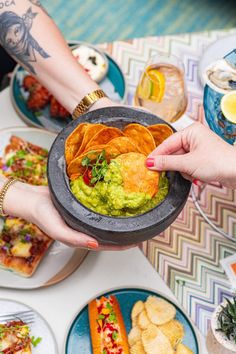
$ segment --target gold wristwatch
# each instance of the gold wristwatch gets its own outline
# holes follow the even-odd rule
[[[86,95],[79,103],[74,110],[72,114],[72,118],[76,120],[79,116],[88,111],[88,110],[95,102],[104,97],[108,97],[107,96],[103,90],[99,89],[100,90],[96,90]]]

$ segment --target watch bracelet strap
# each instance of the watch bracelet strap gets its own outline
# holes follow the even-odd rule
[[[92,105],[100,99],[106,97],[108,97],[107,96],[103,90],[99,89],[98,89],[86,95],[79,103],[74,110],[72,114],[72,118],[75,119],[76,119],[81,115],[85,113]]]
[[[0,191],[0,217],[4,217],[8,216],[8,215],[4,213],[3,206],[4,201],[6,194],[8,190],[11,185],[18,181],[18,179],[13,178],[9,178],[4,184],[1,190]]]

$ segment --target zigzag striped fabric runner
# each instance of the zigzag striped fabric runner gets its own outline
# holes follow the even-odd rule
[[[220,260],[236,252],[236,244],[225,238],[215,231],[211,227],[198,212],[190,196],[186,206],[175,222],[162,234],[143,244],[143,251],[149,260],[174,293],[180,303],[191,317],[199,329],[206,335],[210,322],[211,314],[216,306],[222,301],[223,297],[231,295],[231,286],[220,264]],[[159,50],[172,53],[183,59],[185,67],[188,92],[188,105],[187,114],[192,119],[204,122],[204,113],[202,103],[203,90],[198,77],[198,63],[201,56],[207,46],[219,38],[228,34],[236,33],[236,28],[229,31],[218,31],[171,36],[143,38],[130,41],[118,41],[111,44],[105,44],[101,46],[114,57],[123,69],[128,83],[128,103],[132,104],[133,96],[141,73],[147,60]],[[208,185],[202,194],[200,203],[204,211],[218,226],[236,234],[236,191],[229,190],[218,186]]]

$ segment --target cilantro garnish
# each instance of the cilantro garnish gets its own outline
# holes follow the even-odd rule
[[[37,346],[42,340],[42,338],[40,337],[35,338],[33,335],[31,338],[31,342],[34,347],[38,347]]]
[[[112,307],[110,303],[108,301],[106,304],[106,308],[110,309],[111,311],[112,309]]]
[[[24,150],[19,150],[18,152],[17,150],[16,157],[20,159],[21,159],[25,157],[26,154],[27,156],[27,152]]]
[[[112,334],[112,338],[114,341],[117,340],[118,336],[118,332],[116,331],[115,330]]]
[[[26,161],[25,164],[26,167],[32,167],[33,166],[33,162],[31,161]]]
[[[88,156],[87,156],[82,159],[82,166],[85,167],[87,168],[85,169],[91,169],[92,176],[91,180],[91,184],[94,184],[103,179],[106,173],[108,168],[108,164],[105,157],[106,153],[104,149],[100,154],[98,154],[96,159],[94,163]]]
[[[9,167],[13,165],[15,160],[15,159],[14,155],[13,157],[9,158],[6,163],[7,166]]]

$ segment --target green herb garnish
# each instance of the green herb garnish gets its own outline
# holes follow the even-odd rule
[[[15,157],[13,156],[7,160],[6,164],[8,167],[12,166],[15,160]]]
[[[118,336],[118,332],[116,331],[115,330],[112,334],[112,338],[114,341],[117,340]]]
[[[109,316],[107,320],[109,321],[107,322],[110,322],[117,323],[117,319],[115,314],[113,311]]]
[[[32,167],[33,166],[33,162],[31,161],[26,161],[25,164],[26,167]]]
[[[87,156],[83,158],[82,162],[82,166],[85,167],[87,168],[85,169],[91,169],[92,176],[91,180],[91,184],[94,184],[103,179],[106,173],[108,168],[108,164],[105,157],[105,150],[104,150],[99,154],[98,154],[96,159],[94,163],[88,156]]]
[[[18,152],[17,150],[16,157],[21,159],[25,157],[26,154],[27,156],[27,152],[24,150],[19,150]]]
[[[42,340],[42,338],[40,337],[35,338],[33,335],[31,338],[31,342],[34,347],[38,347],[37,346]]]

